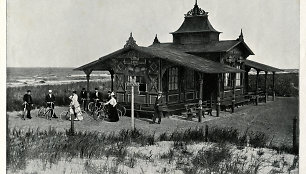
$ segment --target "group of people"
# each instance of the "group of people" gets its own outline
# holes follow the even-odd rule
[[[117,106],[117,103],[114,92],[108,91],[108,95],[107,97],[103,97],[102,93],[98,91],[98,88],[95,88],[95,91],[90,95],[90,99],[93,101],[97,102],[97,104],[100,104],[100,100],[105,102],[103,104],[107,106],[109,117],[109,121],[114,122],[119,121],[119,119],[116,106]],[[81,101],[85,111],[87,110],[87,97],[88,92],[87,92],[84,87],[80,93],[80,102],[76,91],[73,91],[71,96],[68,98],[71,100],[70,105],[70,115],[74,115],[74,120],[77,121],[83,120],[80,103]],[[27,90],[27,92],[24,96],[23,99],[27,112],[27,118],[31,119],[31,109],[33,106],[33,101],[31,95],[31,90]],[[51,113],[52,117],[54,118],[58,118],[55,113],[54,111],[55,101],[55,97],[51,90],[49,90],[47,95],[45,97],[45,101],[47,105],[47,107],[52,108]]]
[[[100,101],[105,101],[103,104],[107,106],[109,119],[110,122],[115,122],[119,121],[119,119],[117,111],[117,103],[114,92],[108,91],[108,96],[105,98],[103,98],[102,93],[99,92],[97,87],[95,90],[90,96],[91,100],[97,102],[95,103],[100,104]],[[75,116],[74,119],[76,121],[83,120],[83,119],[80,107],[81,107],[78,98],[77,92],[73,91],[71,96],[68,98],[71,100],[70,107],[70,113]],[[152,124],[156,123],[156,119],[158,118],[157,124],[161,124],[161,116],[163,115],[163,111],[164,101],[162,96],[162,92],[158,92],[158,95],[155,102],[154,108],[155,112],[153,117]],[[27,112],[27,118],[32,119],[31,114],[30,112],[33,105],[33,103],[31,95],[31,90],[28,90],[26,94],[24,95],[23,99]],[[47,96],[46,94],[45,100],[47,107],[52,108],[51,113],[52,117],[54,118],[58,118],[55,113],[54,111],[55,97],[51,90],[49,90]],[[87,110],[87,102],[88,94],[84,87],[80,93],[80,95],[81,101],[85,111]]]
[[[31,113],[31,109],[33,106],[33,102],[31,94],[31,90],[27,90],[27,93],[24,95],[23,100],[24,101],[23,104],[24,104],[27,111],[27,116],[25,116],[29,119],[31,119],[32,118]],[[53,93],[52,95],[52,90],[49,90],[47,95],[45,97],[45,101],[47,105],[47,107],[52,108],[51,112],[51,116],[54,118],[58,118],[55,113],[54,110],[55,97]]]

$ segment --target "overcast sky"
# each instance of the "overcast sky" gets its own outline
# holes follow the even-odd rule
[[[7,5],[7,66],[12,67],[77,67],[95,60],[100,57],[122,48],[129,36],[131,31],[138,45],[147,46],[151,44],[156,34],[161,42],[172,42],[172,35],[168,33],[177,30],[184,20],[184,14],[193,8],[194,0],[95,0],[86,1],[81,0],[8,0]],[[299,68],[299,0],[293,0],[198,0],[198,6],[208,12],[209,20],[216,30],[221,31],[220,40],[229,40],[238,38],[242,27],[245,41],[255,54],[247,58],[280,68]]]

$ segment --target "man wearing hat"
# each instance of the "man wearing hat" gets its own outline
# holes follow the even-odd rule
[[[98,102],[102,101],[102,95],[98,90],[98,88],[95,88],[95,90],[92,94],[92,98],[91,96],[92,100],[97,104],[95,105],[99,107],[100,105],[100,103]]]
[[[33,105],[32,103],[31,90],[27,90],[27,93],[24,95],[23,99],[24,103],[26,106],[27,114],[27,118],[31,119],[32,118],[30,113],[31,109],[32,104]]]
[[[87,92],[84,87],[83,89],[82,87],[82,90],[80,94],[81,101],[82,103],[80,104],[83,104],[84,110],[85,112],[87,109]]]
[[[46,95],[45,100],[46,104],[47,102],[47,107],[48,107],[52,108],[51,113],[52,117],[54,118],[58,118],[55,113],[54,110],[55,101],[55,97],[53,93],[52,95],[52,90],[47,91],[50,92]]]
[[[163,109],[164,101],[162,96],[162,92],[160,91],[159,90],[158,95],[155,102],[154,108],[155,112],[154,113],[153,120],[152,124],[154,124],[157,117],[158,117],[159,120],[158,120],[157,124],[160,124],[161,122],[161,117],[163,113]]]

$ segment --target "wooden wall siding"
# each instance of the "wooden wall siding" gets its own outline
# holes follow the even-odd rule
[[[146,95],[134,95],[134,102],[140,104],[148,103],[146,101]],[[127,102],[131,102],[131,94],[127,94]]]
[[[149,104],[154,104],[157,96],[155,95],[149,95]]]
[[[126,94],[122,93],[116,93],[118,103],[119,102],[125,102],[124,95]]]
[[[180,93],[180,101],[183,102],[185,101],[185,93]]]
[[[169,94],[168,97],[168,103],[178,103],[179,99],[179,94]]]
[[[195,99],[194,92],[194,91],[190,92],[186,92],[185,95],[186,101],[190,100],[194,100]]]

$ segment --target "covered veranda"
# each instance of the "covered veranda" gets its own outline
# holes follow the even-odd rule
[[[255,100],[254,101],[257,106],[261,98],[266,103],[268,100],[268,94],[267,79],[268,73],[272,73],[272,99],[274,102],[275,98],[275,73],[283,71],[283,70],[270,66],[260,63],[250,60],[245,60],[245,87],[246,95],[250,97],[251,100]],[[256,73],[255,90],[250,90],[249,79],[249,73],[251,69],[253,69],[257,72]],[[264,85],[263,89],[259,88],[259,76],[260,72],[264,72]]]

